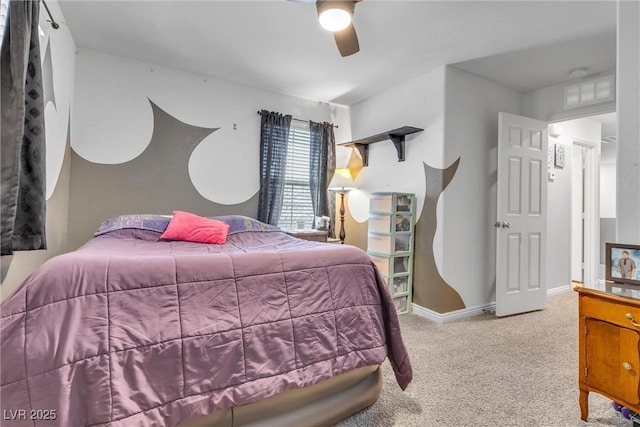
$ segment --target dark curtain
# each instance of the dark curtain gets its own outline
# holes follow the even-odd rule
[[[330,196],[328,190],[328,186],[335,169],[335,138],[333,130],[333,125],[329,123],[317,123],[310,120],[310,188],[312,205],[314,213],[313,229],[316,227],[315,216],[331,216],[330,207]],[[333,220],[331,220],[329,226],[329,236],[334,238],[334,231]]]
[[[40,1],[10,1],[3,40],[0,52],[1,138],[1,170],[0,225],[1,255],[8,255],[16,251],[46,249],[45,216],[46,194],[44,110],[38,26]]]
[[[292,116],[261,110],[261,127],[260,148],[261,152],[260,169],[260,186],[258,212],[257,219],[268,224],[277,225],[282,208],[286,167],[288,140]]]

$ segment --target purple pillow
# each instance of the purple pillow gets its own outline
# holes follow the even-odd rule
[[[117,217],[111,218],[103,222],[94,236],[96,236],[123,229],[138,229],[154,231],[159,233],[163,233],[167,227],[172,217],[171,215],[139,214],[130,214],[126,215],[121,215]]]
[[[128,214],[111,218],[103,222],[94,236],[96,236],[123,229],[139,229],[153,231],[160,233],[164,233],[173,216],[171,215],[145,214]],[[262,232],[281,231],[278,227],[261,222],[253,218],[240,215],[224,215],[222,216],[208,217],[224,222],[229,225],[228,235],[244,232]]]

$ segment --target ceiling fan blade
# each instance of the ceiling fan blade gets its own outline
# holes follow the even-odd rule
[[[348,27],[341,31],[334,32],[334,37],[339,51],[342,57],[346,57],[359,52],[359,44],[356,32],[354,27],[351,22]]]

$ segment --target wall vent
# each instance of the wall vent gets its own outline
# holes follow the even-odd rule
[[[564,87],[564,110],[593,105],[613,101],[615,98],[615,75],[612,73],[607,75],[583,80],[569,84]]]

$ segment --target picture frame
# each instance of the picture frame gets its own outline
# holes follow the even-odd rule
[[[640,286],[640,245],[613,243],[605,243],[605,259],[606,263],[605,270],[605,280],[616,283],[622,283]]]
[[[326,231],[329,229],[329,225],[330,217],[326,216],[315,216],[316,226],[315,230]]]

